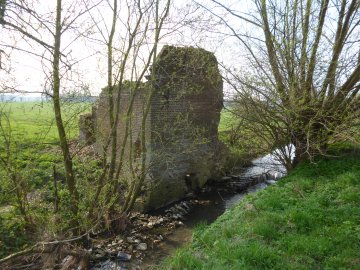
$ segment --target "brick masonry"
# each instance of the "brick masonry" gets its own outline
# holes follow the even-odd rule
[[[135,161],[142,154],[137,152],[141,139],[140,135],[144,109],[150,93],[152,94],[149,114],[145,121],[146,125],[147,165],[147,178],[138,205],[143,210],[147,210],[157,208],[182,198],[188,193],[204,185],[208,179],[215,177],[222,165],[224,146],[218,139],[218,127],[220,119],[220,113],[223,106],[223,83],[219,72],[216,57],[211,53],[201,48],[164,46],[152,68],[148,77],[148,82],[135,92],[131,91],[131,87],[124,86],[114,92],[120,91],[119,99],[115,97],[115,102],[120,102],[119,123],[117,127],[117,146],[120,147],[124,141],[126,117],[132,95],[134,95],[133,109],[131,111],[131,130],[125,151],[126,161],[130,154],[129,144],[132,146],[132,157]],[[105,88],[101,94],[92,114],[95,143],[98,152],[103,153],[104,146],[110,133],[110,126],[108,110],[108,92]],[[92,141],[85,129],[81,134],[86,134],[87,141]]]

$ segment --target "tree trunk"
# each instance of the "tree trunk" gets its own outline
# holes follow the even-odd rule
[[[62,2],[61,0],[57,0],[56,21],[55,41],[53,55],[53,103],[54,107],[55,119],[58,131],[65,169],[66,177],[66,181],[71,200],[70,208],[73,214],[76,215],[78,211],[78,193],[76,187],[76,182],[73,171],[73,165],[65,130],[64,124],[62,118],[60,99],[60,73],[59,69],[60,57],[61,31],[61,14]]]
[[[306,153],[306,145],[305,147],[303,143],[297,143],[296,147],[295,152],[294,158],[292,162],[292,166],[290,170],[294,168],[301,163],[307,160],[308,160],[308,155]]]

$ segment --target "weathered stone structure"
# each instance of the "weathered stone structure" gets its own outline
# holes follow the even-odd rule
[[[94,132],[95,134],[93,117],[92,113],[88,113],[86,114],[80,115],[79,124],[79,130],[80,128],[79,136],[79,140],[83,143],[87,145],[89,145],[95,142]]]
[[[189,192],[204,185],[207,180],[215,176],[221,167],[221,153],[223,146],[218,139],[218,126],[220,119],[220,114],[223,104],[222,80],[218,69],[216,57],[211,53],[202,49],[189,47],[181,48],[170,46],[165,46],[158,56],[146,83],[136,92],[131,91],[131,82],[121,88],[120,101],[116,99],[115,103],[120,102],[119,122],[117,129],[117,145],[120,147],[124,141],[126,126],[126,117],[131,117],[131,125],[125,155],[129,156],[130,146],[135,159],[142,154],[137,152],[141,141],[140,133],[142,124],[146,125],[147,171],[147,177],[142,197],[145,209],[150,209],[160,207],[183,197]],[[107,90],[103,90],[92,114],[97,150],[101,152],[110,132]],[[151,100],[148,117],[143,121],[143,115],[148,100]],[[134,94],[133,104],[129,101]],[[129,106],[133,107],[129,111]]]

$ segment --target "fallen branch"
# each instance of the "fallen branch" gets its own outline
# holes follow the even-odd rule
[[[81,239],[88,235],[88,232],[72,239],[56,240],[48,242],[39,242],[32,246],[28,248],[18,252],[13,253],[4,258],[0,259],[0,264],[3,263],[20,256],[32,253],[51,253],[54,249],[54,247],[50,249],[47,249],[44,247],[52,245],[56,246],[60,244],[68,243],[80,240]],[[66,253],[66,255],[72,255],[74,256],[75,254],[79,255],[78,253],[69,251],[64,253]]]
[[[35,250],[38,246],[38,244],[37,244],[33,245],[33,246],[18,252],[14,253],[11,254],[6,257],[5,257],[1,259],[0,260],[0,264],[8,261],[14,258],[19,257],[19,256],[28,254]],[[38,253],[37,251],[36,253]]]

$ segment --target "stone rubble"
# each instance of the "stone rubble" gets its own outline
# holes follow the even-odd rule
[[[90,268],[95,270],[102,269],[126,269],[124,268],[103,268],[103,263],[110,259],[124,263],[122,264],[136,261],[137,265],[141,264],[147,252],[148,252],[161,243],[166,235],[171,234],[172,230],[179,226],[183,226],[187,216],[194,205],[206,205],[212,202],[208,200],[204,200],[190,199],[189,200],[178,202],[161,211],[162,215],[153,215],[136,212],[130,214],[129,221],[132,227],[125,235],[119,235],[115,238],[105,240],[91,248],[91,259],[94,266],[96,267]],[[273,175],[262,175],[250,177],[231,175],[222,178],[203,188],[198,191],[202,193],[209,192],[221,192],[236,193],[244,191],[249,187],[261,183],[265,183],[269,185],[277,183]],[[129,269],[137,269],[132,267]]]
[[[129,220],[132,225],[131,230],[125,235],[119,235],[115,238],[101,241],[90,249],[92,264],[95,266],[91,269],[105,269],[103,265],[110,259],[124,263],[129,262],[135,259],[140,263],[148,250],[153,248],[164,240],[164,235],[170,234],[174,228],[185,225],[181,222],[185,220],[193,205],[200,202],[196,200],[190,200],[177,203],[164,210],[164,215],[157,215],[159,216],[135,212],[130,214]],[[109,270],[113,268],[105,268]]]

